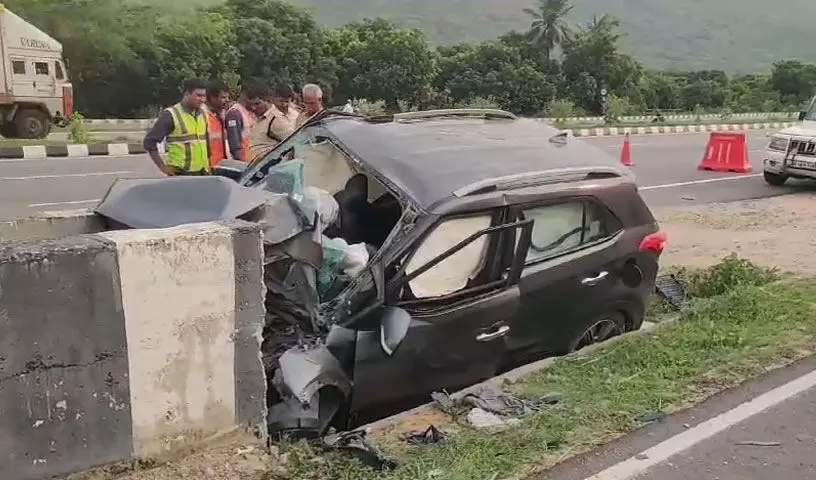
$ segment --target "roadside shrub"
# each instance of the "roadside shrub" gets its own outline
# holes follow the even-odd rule
[[[569,100],[561,99],[563,100],[555,100],[550,103],[546,113],[548,117],[554,120],[558,123],[562,122],[566,119],[576,116],[576,111],[575,104]]]
[[[681,270],[678,274],[679,279],[685,284],[691,297],[708,298],[724,294],[738,287],[749,286],[761,286],[776,281],[779,277],[777,269],[771,269],[759,266],[732,253],[717,264],[709,268],[695,271]]]
[[[90,132],[84,121],[85,117],[79,112],[75,112],[72,120],[68,128],[68,138],[70,142],[81,144],[88,143],[91,137]]]
[[[618,123],[622,117],[633,115],[637,113],[637,109],[631,102],[629,98],[612,94],[609,99],[609,105],[607,115],[607,123]]]

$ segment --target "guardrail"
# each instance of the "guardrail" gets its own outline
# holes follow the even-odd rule
[[[735,113],[726,115],[720,114],[711,114],[697,115],[692,113],[663,115],[664,121],[691,120],[697,119],[704,120],[711,120],[715,119],[728,120],[733,119],[794,118],[798,115],[798,112],[751,112],[747,113]],[[85,123],[92,126],[122,126],[137,127],[146,129],[150,127],[154,121],[153,119],[84,119]],[[560,119],[565,123],[600,123],[604,121],[603,117],[596,116],[594,117],[571,117]],[[643,115],[639,116],[629,116],[621,117],[620,120],[624,122],[637,122],[639,121],[650,122],[656,117],[653,115]],[[543,120],[554,120],[554,118],[544,117]]]

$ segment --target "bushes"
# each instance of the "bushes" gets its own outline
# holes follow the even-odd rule
[[[682,270],[678,275],[686,285],[688,291],[692,296],[700,298],[708,298],[724,294],[738,287],[751,286],[762,286],[780,279],[777,270],[758,266],[747,260],[739,258],[736,254],[732,253],[717,264],[709,268],[695,271]]]

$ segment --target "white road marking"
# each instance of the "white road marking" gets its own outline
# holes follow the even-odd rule
[[[130,171],[114,171],[110,172],[95,172],[71,174],[47,175],[18,176],[16,177],[0,177],[0,181],[4,180],[8,181],[19,180],[54,179],[59,178],[76,178],[100,176],[131,174],[136,172]]]
[[[46,207],[68,205],[78,205],[90,203],[97,203],[101,201],[101,199],[94,199],[90,200],[84,200],[61,202],[43,203],[29,204],[28,207],[33,208]]]
[[[763,174],[750,174],[746,175],[728,177],[708,179],[674,183],[649,186],[639,187],[640,191],[654,190],[659,189],[680,187],[700,184],[704,184],[717,182],[737,180],[760,177]]]
[[[816,370],[786,384],[765,393],[667,440],[603,471],[584,480],[628,480],[644,473],[649,469],[690,448],[740,423],[816,386]]]
[[[107,160],[113,158],[125,158],[142,156],[145,154],[129,154],[125,155],[94,155],[71,157],[53,157],[39,158],[17,159],[0,159],[0,164],[5,163],[27,163],[50,162],[60,161],[83,160]]]

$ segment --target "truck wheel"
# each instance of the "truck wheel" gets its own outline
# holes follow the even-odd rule
[[[7,138],[17,138],[16,127],[13,123],[7,122],[0,125],[0,136]]]
[[[18,138],[29,139],[43,139],[47,137],[50,132],[51,126],[49,117],[43,111],[32,109],[23,109],[14,117],[14,124],[16,128],[16,133]]]
[[[766,183],[772,186],[782,186],[786,182],[787,178],[786,176],[765,171],[763,173],[764,179]]]

